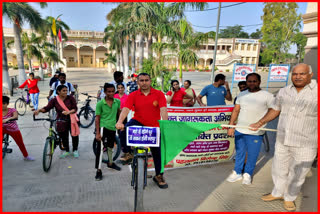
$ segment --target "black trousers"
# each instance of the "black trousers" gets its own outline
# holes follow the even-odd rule
[[[102,154],[103,148],[104,147],[112,148],[114,147],[115,137],[116,131],[114,131],[104,128],[102,128],[102,141],[97,143],[97,148],[95,164],[95,168],[97,169],[101,169]]]
[[[161,170],[161,147],[150,147],[151,152],[153,157],[155,168],[156,175],[159,175]],[[122,142],[126,142],[126,129],[127,127],[136,125],[141,126],[145,126],[136,120],[132,119],[125,125],[125,130],[120,132],[120,139]]]
[[[66,152],[69,152],[70,151],[69,146],[69,132],[70,134],[71,135],[71,128],[69,125],[68,130],[67,130],[63,132],[58,132],[59,135],[62,140],[64,148],[65,148]],[[73,151],[74,151],[78,150],[79,138],[79,136],[71,136],[72,137],[72,139]]]

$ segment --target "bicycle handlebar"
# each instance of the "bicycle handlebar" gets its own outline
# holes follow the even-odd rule
[[[89,98],[94,97],[92,98],[97,98],[97,97],[89,95],[87,94],[89,93],[80,93],[82,94],[89,97]]]
[[[18,120],[18,118],[14,118],[16,119],[10,119],[9,121],[5,122],[5,124],[8,123]]]
[[[33,121],[45,121],[43,120],[48,121],[52,120],[49,118],[35,118],[35,115],[33,115]]]

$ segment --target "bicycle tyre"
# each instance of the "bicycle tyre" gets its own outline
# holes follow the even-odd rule
[[[269,140],[266,132],[263,137],[263,142],[265,151],[268,152],[270,151],[270,147]]]
[[[43,170],[46,172],[48,172],[51,166],[53,154],[53,153],[52,149],[51,151],[52,143],[54,143],[54,139],[50,137],[47,137],[46,140],[43,152]]]
[[[87,109],[88,113],[87,113],[85,108],[83,109],[81,109],[78,116],[79,118],[80,127],[84,128],[88,128],[94,123],[95,119],[95,111],[91,108]]]
[[[137,158],[137,165],[135,169],[136,170],[135,177],[136,175],[135,182],[135,189],[134,206],[134,212],[139,212],[144,211],[143,202],[144,184],[144,170],[145,160],[142,158]]]
[[[117,159],[119,156],[121,152],[121,147],[120,140],[118,136],[116,136],[115,141],[116,139],[115,144],[113,150],[113,161],[117,160]],[[94,137],[93,144],[93,152],[96,157],[97,151],[97,143],[98,143]],[[108,163],[108,159],[107,152],[104,152],[102,159],[103,164],[104,163]]]
[[[26,103],[23,99],[19,98],[15,101],[15,105],[14,105],[16,110],[17,110],[18,115],[23,116],[26,112],[27,107]]]
[[[7,148],[9,144],[8,140],[9,142],[9,135],[8,134],[4,134],[3,137],[3,142],[2,151],[3,155],[2,159],[4,159],[6,155],[7,151],[6,153],[7,149]]]

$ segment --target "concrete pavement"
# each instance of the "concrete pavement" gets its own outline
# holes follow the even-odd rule
[[[92,151],[93,126],[87,129],[81,129],[79,148],[80,157],[76,159],[71,157],[64,159],[58,159],[59,149],[56,150],[51,169],[47,174],[42,169],[42,153],[45,139],[48,134],[48,122],[32,122],[32,113],[29,109],[25,116],[20,116],[18,121],[28,152],[37,159],[33,162],[26,162],[22,160],[22,155],[15,143],[12,143],[13,153],[7,155],[3,162],[3,211],[133,211],[134,192],[130,185],[131,173],[128,166],[122,166],[122,170],[118,172],[103,168],[103,181],[94,181],[95,174],[94,163],[95,157]],[[242,185],[241,181],[234,183],[224,181],[233,169],[234,163],[230,161],[224,163],[177,169],[167,170],[164,175],[170,187],[165,190],[159,189],[152,180],[148,178],[148,185],[144,192],[144,203],[146,211],[205,211],[220,212],[227,211],[231,212],[238,211],[256,212],[260,211],[279,212],[285,211],[280,201],[270,202],[263,202],[260,198],[263,194],[271,192],[273,186],[271,176],[271,165],[274,149],[275,133],[269,133],[269,137],[271,149],[267,154],[262,147],[253,179],[252,185],[248,186]],[[105,82],[112,80],[112,75],[103,70],[77,69],[67,73],[67,81],[78,84],[80,91],[95,95],[101,85]],[[317,211],[317,169],[312,169],[312,175],[308,176],[296,203],[298,211]],[[184,74],[184,79],[189,79],[193,82],[193,86],[198,94],[205,85],[210,84],[209,73],[194,73],[188,72]],[[40,107],[46,105],[46,99],[49,89],[49,79],[39,82],[40,92]],[[78,107],[81,107],[86,97],[81,95]],[[11,99],[10,108],[19,95],[15,94]],[[269,128],[275,128],[277,121],[269,124]],[[94,99],[91,107],[95,107],[96,102]],[[263,74],[263,81],[267,74]],[[42,118],[47,114],[40,114]],[[230,79],[230,74],[226,75]]]

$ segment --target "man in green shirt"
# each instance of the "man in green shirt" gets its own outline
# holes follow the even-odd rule
[[[102,174],[101,167],[103,148],[107,148],[108,160],[109,160],[107,165],[109,169],[113,169],[119,171],[122,169],[114,163],[112,159],[113,148],[115,140],[116,129],[115,126],[117,121],[117,117],[120,113],[120,100],[114,98],[115,90],[114,85],[105,82],[104,89],[104,93],[106,94],[105,98],[98,102],[96,106],[96,116],[95,121],[96,131],[96,135],[95,137],[98,142],[95,166],[97,170],[95,178],[97,180],[102,180]]]

